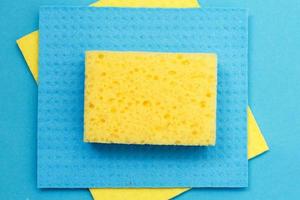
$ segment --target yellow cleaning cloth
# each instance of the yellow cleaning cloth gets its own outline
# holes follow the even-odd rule
[[[197,0],[101,0],[91,4],[91,6],[100,7],[140,7],[165,8],[195,8],[200,7]]]
[[[158,189],[154,188],[126,189],[111,189],[107,188],[109,189],[90,189],[90,191],[92,195],[95,200],[167,200],[175,197],[191,189],[189,188],[160,188]]]
[[[38,78],[38,31],[35,31],[31,33],[25,36],[24,36],[18,40],[17,39],[17,43],[21,51],[30,70],[35,80],[39,79]]]
[[[190,189],[191,188],[170,188],[166,189],[162,188],[153,188],[149,189],[89,189],[95,200],[126,200],[124,199],[138,200],[142,199],[147,200],[164,200],[172,198]],[[32,74],[36,81],[38,77],[38,33],[39,32],[35,31],[17,40],[18,45],[27,63]],[[262,134],[259,129],[257,124],[254,117],[248,106],[248,158],[250,159],[267,151],[268,147]],[[144,5],[149,5],[149,2],[157,2],[157,7],[163,8],[162,6],[158,6],[160,2],[164,2],[165,8],[174,8],[173,3],[174,0],[140,0],[140,5],[133,5],[136,7],[147,7]],[[179,4],[177,4],[178,8],[183,7],[187,8],[191,8],[200,7],[197,0],[178,0]],[[96,2],[95,6],[103,7],[102,2],[108,1],[112,3],[110,5],[117,4],[121,0],[105,0]],[[132,7],[129,4],[128,7]]]
[[[138,144],[175,145],[214,145],[216,134],[216,101],[217,79],[217,58],[215,54],[188,53],[160,53],[138,52],[117,52],[87,51],[86,55],[85,74],[84,139],[86,142],[109,143]]]
[[[269,148],[264,138],[258,125],[250,108],[250,107],[247,108],[248,116],[248,159],[254,158],[256,156],[268,150],[269,150]]]

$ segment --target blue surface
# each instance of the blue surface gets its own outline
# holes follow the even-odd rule
[[[299,101],[300,97],[299,93],[300,89],[299,81],[300,67],[298,62],[300,49],[299,18],[300,2],[296,0],[267,0],[263,1],[253,0],[246,4],[244,0],[202,0],[202,6],[243,6],[248,8],[250,13],[250,63],[249,67],[250,105],[271,148],[270,152],[250,161],[249,176],[250,184],[248,189],[232,190],[226,189],[220,190],[194,189],[182,195],[176,199],[206,199],[210,200],[227,199],[249,200],[256,199],[299,199],[300,164],[299,143],[300,121],[297,116],[300,112]],[[15,0],[2,0],[0,4],[0,33],[1,37],[0,60],[0,85],[1,89],[0,108],[0,128],[1,136],[0,145],[1,149],[0,154],[0,199],[91,199],[88,190],[36,190],[36,106],[37,90],[36,85],[17,47],[15,40],[37,28],[38,19],[37,14],[39,5],[48,4],[62,4],[62,1],[55,0],[31,1]],[[91,1],[63,0],[65,4],[87,4]]]
[[[245,187],[248,183],[247,135],[247,115],[246,111],[248,96],[247,76],[248,50],[248,16],[246,10],[236,9],[140,9],[77,7],[44,7],[40,9],[39,38],[39,69],[38,132],[38,186],[42,188],[73,188],[128,187]],[[83,143],[84,69],[84,56],[86,50],[139,51],[166,52],[215,52],[218,56],[217,136],[216,146],[207,147],[158,146],[154,145],[120,145]]]

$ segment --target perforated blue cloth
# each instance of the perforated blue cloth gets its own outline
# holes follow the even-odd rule
[[[77,7],[41,7],[40,12],[39,70],[38,107],[38,188],[71,188],[134,187],[243,187],[247,186],[248,173],[247,148],[247,65],[248,33],[247,12],[242,9],[137,9]],[[171,52],[214,52],[218,54],[218,86],[217,109],[217,138],[216,147],[148,146],[126,145],[93,144],[83,142],[84,63],[84,53],[88,50],[138,51]]]

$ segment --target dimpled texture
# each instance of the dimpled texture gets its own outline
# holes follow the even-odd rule
[[[247,115],[246,111],[247,101],[247,35],[248,31],[247,18],[247,12],[242,9],[133,9],[109,8],[72,7],[42,7],[40,11],[40,46],[39,65],[44,67],[39,70],[38,107],[38,188],[57,188],[152,187],[247,187],[248,175],[247,146]],[[88,50],[133,51],[171,52],[215,52],[218,56],[217,132],[216,147],[203,147],[120,145],[83,143],[84,90],[84,52]]]
[[[216,55],[212,54],[147,53],[138,52],[86,52],[85,75],[84,136],[86,142],[134,144],[187,145],[214,145],[216,130],[216,89],[217,79],[216,74],[217,62]]]

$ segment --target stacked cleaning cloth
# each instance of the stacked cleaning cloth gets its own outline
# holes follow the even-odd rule
[[[148,8],[124,8],[66,7],[40,7],[39,38],[39,50],[38,125],[38,188],[162,188],[160,189],[91,189],[95,199],[102,196],[109,198],[114,194],[124,194],[130,196],[136,192],[138,197],[153,193],[155,198],[168,199],[192,187],[248,187],[248,159],[263,152],[268,148],[249,109],[247,114],[248,84],[247,76],[248,52],[248,13],[243,9],[209,8],[205,9],[193,8],[176,9]],[[35,45],[39,36],[35,33],[18,40],[18,44],[37,79],[37,68],[33,64],[37,59],[37,54],[27,48],[33,40]]]

